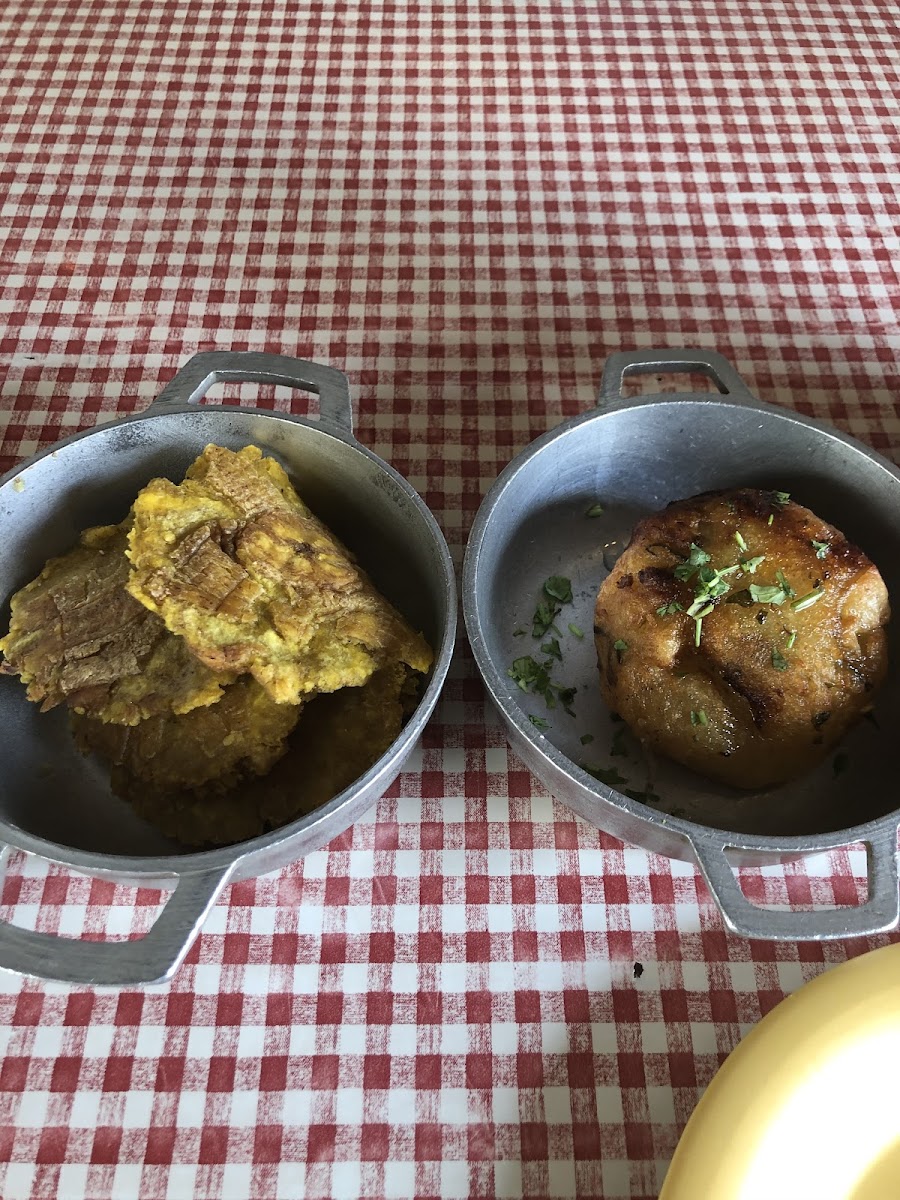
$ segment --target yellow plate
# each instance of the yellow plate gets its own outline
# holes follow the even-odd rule
[[[687,1124],[664,1182],[659,1200],[896,1200],[900,1197],[900,945],[892,945],[851,960],[808,983],[778,1005],[742,1041],[719,1070]]]

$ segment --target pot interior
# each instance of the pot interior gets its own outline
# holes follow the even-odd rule
[[[386,597],[425,635],[437,655],[445,635],[448,615],[441,547],[418,504],[375,459],[315,426],[300,424],[266,412],[202,407],[106,426],[59,446],[0,489],[0,521],[4,534],[0,548],[0,629],[7,630],[10,595],[37,575],[48,558],[71,549],[83,528],[122,520],[140,488],[157,475],[180,481],[191,462],[212,442],[235,450],[252,443],[280,460],[310,508],[346,543]],[[128,804],[111,794],[104,769],[75,750],[62,707],[45,714],[25,699],[25,689],[17,678],[0,676],[0,726],[3,730],[4,768],[0,777],[0,822],[44,839],[61,848],[117,855],[129,859],[192,853],[137,817]],[[332,835],[342,831],[346,822],[335,825]]]
[[[628,788],[656,795],[646,813],[663,812],[720,829],[766,836],[807,835],[844,829],[897,810],[893,740],[900,719],[900,480],[891,470],[823,428],[808,426],[789,413],[709,399],[675,399],[595,414],[554,437],[524,460],[497,492],[479,551],[475,616],[486,656],[499,677],[494,682],[501,708],[510,716],[531,715],[549,725],[540,735],[525,722],[532,741],[545,737],[565,761],[617,770]],[[754,793],[741,792],[710,781],[659,756],[649,760],[633,737],[612,721],[600,695],[592,633],[594,604],[599,586],[630,537],[635,520],[677,499],[741,485],[786,491],[860,545],[881,570],[898,614],[888,629],[892,668],[876,702],[875,721],[863,720],[836,751],[817,770],[792,783]],[[557,620],[564,661],[555,664],[553,678],[563,685],[577,687],[573,717],[516,688],[506,671],[518,656],[537,655],[541,642],[532,639],[532,618],[544,581],[553,574],[571,578],[574,598]],[[587,518],[586,511],[599,502],[603,514]],[[568,629],[570,622],[585,633],[581,639]]]

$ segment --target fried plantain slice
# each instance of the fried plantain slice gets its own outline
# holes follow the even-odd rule
[[[293,704],[312,694],[363,684],[379,667],[398,660],[423,673],[429,669],[433,654],[425,641],[377,591],[349,553],[300,500],[281,466],[252,445],[236,452],[210,444],[190,468],[183,484],[156,479],[143,489],[135,502],[128,551],[132,568],[128,586],[132,595],[165,622],[212,671],[250,672],[277,702]]]
[[[365,685],[317,697],[305,705],[292,734],[288,730],[299,709],[274,703],[256,682],[246,679],[228,689],[219,706],[165,722],[147,722],[117,741],[110,737],[110,727],[76,718],[73,722],[79,747],[114,762],[111,785],[118,794],[130,802],[139,814],[170,837],[190,846],[233,844],[260,835],[322,805],[358,778],[385,752],[398,735],[413,702],[410,681],[420,679],[403,664],[393,664],[374,673]],[[207,718],[223,717],[223,728],[215,731]],[[141,735],[155,725],[149,746]]]
[[[185,642],[169,634],[162,620],[139,603],[125,589],[130,567],[125,552],[130,521],[117,526],[95,527],[84,532],[76,549],[48,561],[38,577],[12,596],[9,633],[0,641],[4,673],[21,675],[29,699],[48,710],[62,703],[101,721],[130,725],[162,713],[182,713],[217,702],[232,673],[212,671],[194,656]]]
[[[110,765],[113,791],[132,802],[140,813],[149,817],[174,793],[185,792],[209,803],[214,814],[218,798],[243,780],[267,772],[286,751],[288,735],[297,723],[301,706],[276,704],[255,681],[246,677],[224,690],[220,703],[179,716],[153,717],[132,728],[112,725],[76,715],[71,718],[76,743],[83,753],[95,752]],[[227,823],[217,830],[215,820],[208,829],[183,831],[204,834],[183,840],[202,841],[232,840]]]

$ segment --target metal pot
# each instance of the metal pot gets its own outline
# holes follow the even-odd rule
[[[321,808],[276,831],[235,846],[188,853],[148,826],[112,794],[99,768],[75,750],[63,710],[41,715],[17,679],[0,678],[0,726],[4,730],[3,769],[0,779],[0,837],[5,847],[25,851],[78,871],[129,884],[175,890],[151,930],[143,939],[121,943],[78,942],[0,924],[0,968],[60,981],[122,986],[162,981],[172,976],[227,883],[273,870],[327,843],[364,813],[396,777],[433,710],[450,663],[456,631],[456,590],[452,563],[444,536],[420,497],[397,472],[354,440],[348,379],[332,368],[264,353],[211,352],[194,356],[144,413],[70,437],[15,468],[0,480],[0,596],[7,597],[37,574],[46,559],[71,549],[83,527],[121,520],[140,488],[156,475],[178,479],[209,442],[236,449],[252,443],[277,458],[297,482],[308,505],[349,545],[382,591],[430,641],[436,660],[421,703],[389,751],[350,787]],[[255,381],[304,389],[319,395],[320,421],[268,411],[227,406],[194,406],[215,382]]]
[[[596,410],[567,421],[532,444],[507,466],[486,496],[472,529],[463,571],[464,617],[476,662],[506,725],[513,749],[548,789],[588,821],[637,846],[698,864],[729,928],[746,936],[780,940],[821,940],[895,929],[900,921],[896,844],[899,820],[892,736],[900,718],[899,620],[889,634],[894,670],[879,695],[876,724],[864,722],[847,738],[840,756],[799,781],[749,796],[712,783],[672,763],[613,757],[615,729],[600,697],[591,632],[596,591],[638,518],[678,498],[743,485],[788,491],[859,544],[880,568],[892,596],[900,598],[900,470],[861,443],[820,423],[756,400],[728,362],[715,352],[667,351],[613,354],[606,363]],[[867,847],[870,897],[859,907],[812,911],[777,911],[753,906],[739,887],[731,867],[778,862],[859,843]],[[554,672],[560,682],[577,687],[574,718],[521,691],[507,674],[513,659],[532,653],[532,617],[544,580],[553,574],[571,577],[575,601],[560,616],[588,634],[563,634],[564,659]],[[624,375],[700,371],[713,381],[719,392],[621,396]],[[649,783],[660,802],[645,803],[594,779],[581,765],[615,767],[638,792]],[[585,516],[599,501],[603,514]]]

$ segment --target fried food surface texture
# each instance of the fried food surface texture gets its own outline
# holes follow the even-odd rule
[[[599,590],[595,614],[595,636],[603,697],[645,744],[713,779],[747,790],[787,781],[814,767],[872,706],[874,693],[887,672],[886,626],[890,615],[887,589],[875,565],[837,530],[782,493],[739,489],[679,501],[637,524],[630,543]]]
[[[125,553],[130,522],[85,530],[76,549],[47,562],[39,576],[12,597],[9,633],[0,641],[5,673],[18,673],[27,687],[28,698],[46,710],[63,703],[80,712],[100,720],[129,725],[160,714],[181,713],[216,702],[232,676],[229,672],[215,673],[196,658],[185,643],[169,634],[160,618],[149,611],[125,590],[130,567]]]
[[[134,524],[129,537],[130,593],[165,622],[212,671],[250,673],[277,702],[293,704],[314,694],[362,684],[380,667],[399,660],[424,673],[431,666],[431,652],[425,641],[376,590],[349,553],[298,498],[281,466],[252,445],[237,452],[209,445],[179,485],[158,478],[142,490],[134,506]]]

